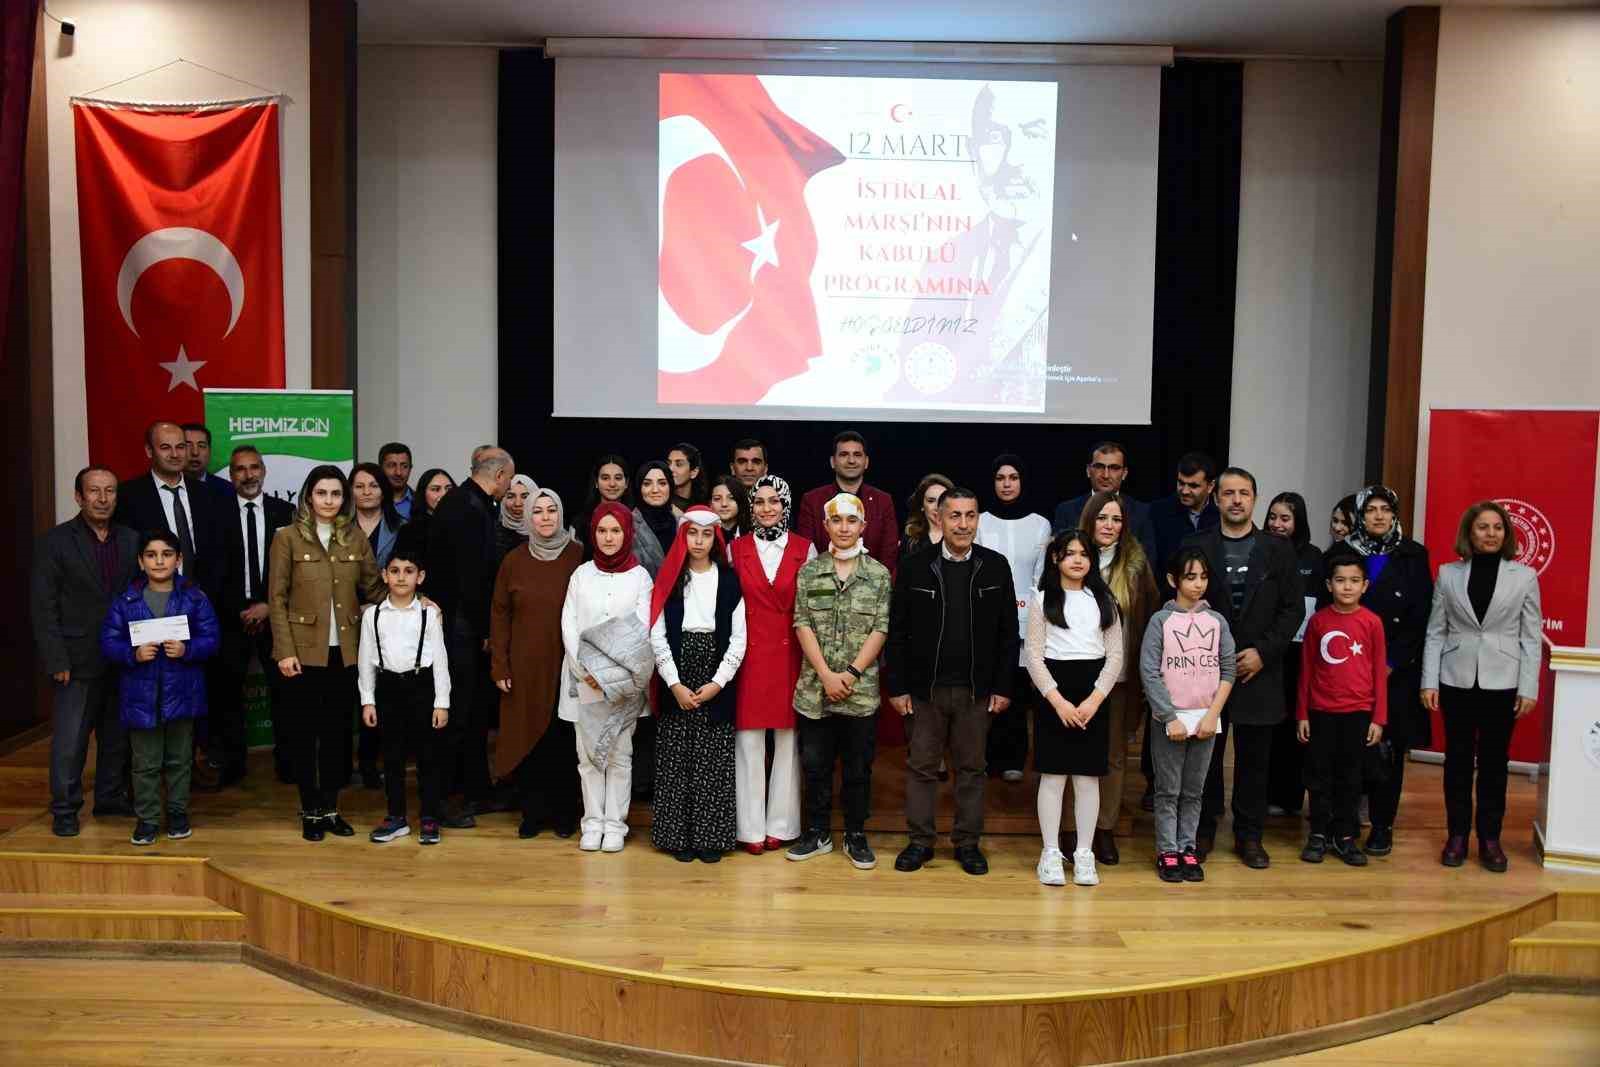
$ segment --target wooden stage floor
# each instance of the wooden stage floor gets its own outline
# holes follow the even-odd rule
[[[0,853],[206,859],[212,898],[247,915],[251,941],[305,966],[363,984],[362,963],[340,965],[316,940],[318,924],[341,924],[540,968],[563,969],[630,988],[675,986],[718,997],[750,995],[772,1002],[927,1007],[1044,1004],[1238,982],[1386,947],[1399,949],[1473,922],[1505,919],[1520,931],[1556,916],[1514,918],[1561,888],[1597,888],[1581,876],[1547,874],[1535,860],[1530,836],[1536,789],[1525,777],[1512,777],[1506,840],[1511,872],[1493,875],[1472,864],[1452,872],[1437,865],[1443,822],[1440,767],[1411,763],[1393,854],[1361,869],[1298,862],[1304,826],[1297,818],[1273,819],[1265,842],[1275,861],[1268,871],[1247,870],[1223,847],[1208,864],[1203,885],[1166,885],[1152,872],[1150,816],[1137,812],[1118,867],[1101,868],[1098,888],[1043,888],[1033,874],[1040,847],[1032,814],[1033,783],[990,783],[990,829],[1011,830],[985,838],[992,873],[978,879],[962,873],[942,840],[934,863],[913,875],[893,871],[893,857],[905,841],[897,804],[903,793],[903,749],[880,752],[872,832],[880,866],[869,872],[854,871],[841,852],[804,863],[734,853],[716,865],[678,863],[648,846],[648,831],[635,831],[622,854],[585,853],[549,833],[521,842],[513,813],[480,817],[477,830],[446,832],[441,846],[421,849],[415,836],[377,847],[364,836],[382,815],[382,793],[351,788],[341,804],[359,836],[311,844],[300,840],[294,788],[274,782],[261,752],[244,787],[193,799],[194,837],[140,849],[127,843],[132,821],[85,818],[79,838],[55,839],[44,811],[47,741],[39,741],[0,759]],[[1262,1035],[1222,1020],[1195,1047]],[[1152,1054],[1172,1044],[1118,1034],[1116,1047]],[[1292,1023],[1302,1028],[1350,1015],[1324,1005]],[[637,1044],[638,1034],[596,1023],[589,1036]],[[441,1001],[389,974],[379,984],[394,993]],[[720,1040],[707,1047],[761,1058],[774,1053]],[[448,991],[437,956],[423,985]],[[1370,975],[1373,982],[1406,986],[1390,967]],[[1427,967],[1475,967],[1447,954]],[[1129,779],[1129,808],[1137,809],[1138,773]],[[284,918],[284,902],[306,909],[300,918]],[[683,1052],[707,1050],[686,1038],[675,1043]],[[450,1006],[481,1010],[465,993]],[[1222,1010],[1228,1018],[1247,1009],[1238,1001]]]

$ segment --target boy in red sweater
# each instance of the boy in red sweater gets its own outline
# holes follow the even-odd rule
[[[1354,552],[1331,553],[1327,562],[1327,584],[1334,601],[1311,616],[1305,632],[1297,702],[1298,740],[1311,746],[1305,772],[1310,801],[1310,834],[1300,859],[1319,864],[1330,847],[1348,866],[1365,866],[1368,858],[1357,844],[1359,798],[1362,787],[1363,746],[1378,745],[1387,721],[1387,655],[1381,619],[1359,603],[1368,588],[1365,560]]]

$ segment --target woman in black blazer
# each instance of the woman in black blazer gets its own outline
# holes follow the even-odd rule
[[[1499,840],[1505,805],[1508,747],[1516,721],[1537,706],[1543,618],[1536,572],[1514,560],[1517,550],[1515,530],[1501,504],[1486,500],[1467,509],[1460,523],[1455,548],[1461,561],[1441,566],[1428,624],[1423,663],[1421,701],[1427,709],[1441,709],[1445,725],[1444,785],[1449,835],[1440,860],[1445,866],[1460,867],[1466,857],[1468,828],[1473,820],[1473,771],[1477,764],[1477,830],[1480,862],[1488,871],[1503,872],[1508,864]]]
[[[1411,748],[1427,746],[1431,739],[1431,719],[1420,699],[1423,650],[1433,592],[1432,570],[1426,547],[1404,536],[1398,516],[1399,499],[1392,489],[1376,483],[1356,493],[1355,512],[1356,526],[1344,543],[1366,557],[1370,586],[1360,602],[1382,619],[1388,656],[1388,725],[1377,765],[1366,781],[1371,829],[1363,851],[1380,857],[1392,851],[1393,829],[1402,788],[1407,753]],[[1325,591],[1318,603],[1328,602]]]

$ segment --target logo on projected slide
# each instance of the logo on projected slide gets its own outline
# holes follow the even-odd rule
[[[1542,574],[1555,557],[1556,541],[1552,525],[1544,514],[1535,506],[1525,501],[1513,498],[1499,498],[1496,502],[1506,509],[1517,538],[1517,553],[1515,560],[1532,568],[1538,573]]]
[[[957,373],[957,362],[951,350],[945,345],[933,342],[925,342],[914,346],[904,359],[904,374],[907,381],[922,394],[930,395],[942,392],[954,384]]]
[[[850,357],[851,376],[858,388],[869,390],[881,390],[893,385],[900,377],[899,357],[892,350],[881,344],[874,343],[863,346],[853,351]]]

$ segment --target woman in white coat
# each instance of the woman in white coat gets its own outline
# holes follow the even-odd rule
[[[1441,566],[1435,586],[1424,646],[1421,700],[1427,709],[1441,711],[1445,729],[1444,787],[1449,834],[1440,858],[1444,866],[1461,867],[1467,855],[1467,835],[1473,824],[1473,775],[1477,766],[1476,819],[1480,864],[1492,872],[1505,872],[1508,862],[1499,840],[1505,808],[1508,750],[1515,722],[1537,706],[1542,619],[1537,575],[1531,568],[1513,561],[1517,553],[1516,535],[1504,508],[1487,500],[1468,508],[1461,521],[1455,547],[1460,561]]]
[[[583,806],[579,847],[586,851],[621,852],[628,827],[626,820],[631,799],[633,734],[637,718],[646,705],[643,691],[625,708],[604,700],[598,683],[579,663],[581,635],[610,620],[633,612],[639,622],[638,637],[648,646],[648,626],[652,579],[634,555],[633,513],[621,503],[608,501],[599,504],[591,514],[590,542],[594,558],[573,571],[562,610],[561,625],[564,656],[557,715],[575,725],[578,767]]]

